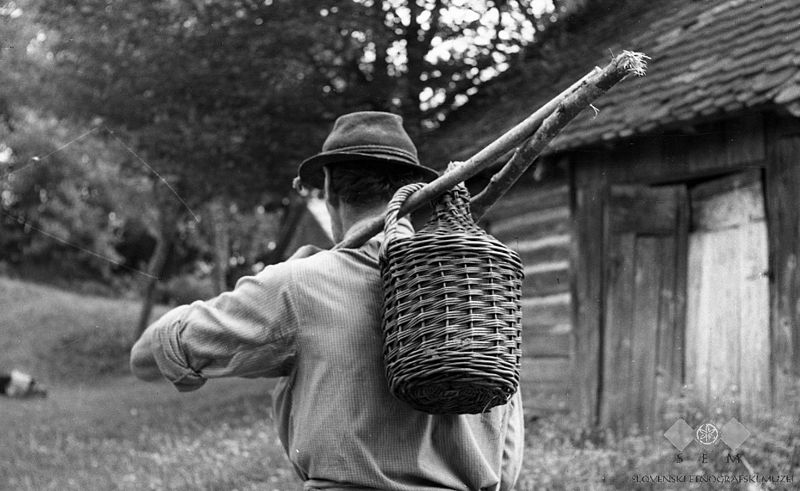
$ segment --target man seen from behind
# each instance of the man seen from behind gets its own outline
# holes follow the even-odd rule
[[[288,261],[268,267],[256,275],[240,279],[234,290],[207,301],[199,301],[173,309],[149,327],[132,349],[131,368],[135,375],[146,380],[168,379],[180,391],[198,390],[210,377],[280,377],[273,398],[277,429],[288,458],[303,481],[304,490],[510,490],[514,487],[522,462],[523,418],[519,392],[506,404],[476,415],[433,415],[417,411],[390,395],[383,370],[381,321],[383,300],[378,257],[382,233],[358,248],[323,251],[304,246]],[[322,189],[331,216],[333,237],[338,243],[365,221],[382,215],[395,190],[408,183],[433,180],[437,173],[419,163],[415,146],[404,130],[400,116],[379,112],[357,112],[338,118],[320,153],[301,163],[298,176],[305,186]],[[412,233],[409,221],[401,221],[407,233]]]

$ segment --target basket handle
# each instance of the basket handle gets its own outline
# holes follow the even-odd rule
[[[404,186],[397,190],[390,201],[385,212],[384,235],[384,240],[381,246],[381,256],[387,244],[394,240],[397,234],[397,227],[399,210],[408,197],[426,185],[423,183],[413,183]]]

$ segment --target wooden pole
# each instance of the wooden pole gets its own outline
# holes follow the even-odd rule
[[[526,157],[528,166],[532,161],[531,154],[536,151],[535,157],[569,121],[597,97],[630,74],[644,75],[645,55],[626,51],[616,57],[603,69],[595,68],[582,78],[520,123],[466,161],[457,165],[410,196],[401,208],[398,216],[406,215],[438,197],[459,183],[473,177],[493,164],[502,156],[522,143],[533,134],[532,142],[539,136],[540,143],[526,144],[524,152],[517,151],[512,159],[500,172],[504,176],[478,204],[485,209],[492,204],[492,200],[500,197],[511,186],[507,184],[525,163],[520,160]],[[345,240],[336,245],[334,249],[358,247],[383,229],[383,217],[376,217],[361,226]],[[545,129],[541,127],[550,116],[559,114]],[[512,162],[514,168],[506,170]],[[524,153],[519,158],[515,158],[519,153]]]
[[[473,217],[477,220],[510,189],[546,147],[557,135],[577,114],[612,87],[618,83],[632,72],[640,76],[644,74],[645,55],[625,51],[614,59],[607,67],[591,78],[586,85],[564,97],[538,128],[532,137],[516,150],[508,162],[491,179],[484,189],[471,200],[470,206]]]

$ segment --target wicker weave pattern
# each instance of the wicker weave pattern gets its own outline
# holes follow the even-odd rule
[[[470,217],[468,192],[462,184],[439,200],[436,212],[428,224],[411,237],[396,237],[397,212],[402,204],[421,185],[409,185],[398,191],[387,209],[384,244],[381,253],[381,267],[384,289],[384,356],[390,389],[395,396],[420,410],[436,414],[478,413],[505,402],[516,392],[519,383],[521,310],[520,306],[522,266],[517,254],[478,227]]]

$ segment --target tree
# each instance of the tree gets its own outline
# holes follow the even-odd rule
[[[444,116],[453,103],[462,103],[479,85],[507,66],[511,55],[532,38],[542,9],[522,0],[384,0],[332,0],[327,2],[254,0],[177,2],[168,0],[141,3],[112,0],[60,1],[59,6],[39,1],[39,19],[53,30],[55,41],[49,47],[57,67],[59,113],[90,121],[98,119],[126,138],[139,155],[191,191],[190,205],[222,194],[240,202],[260,197],[265,189],[283,197],[297,162],[309,154],[308,141],[321,141],[330,121],[343,111],[357,108],[390,110],[404,114],[412,128],[427,118],[430,124]]]
[[[123,262],[114,249],[117,228],[125,217],[119,211],[118,203],[128,201],[134,184],[121,178],[119,170],[113,163],[116,159],[100,142],[88,138],[62,149],[57,147],[75,129],[55,119],[42,117],[33,111],[16,108],[10,120],[14,130],[0,131],[0,139],[8,150],[0,164],[0,229],[0,252],[4,260],[33,274],[85,280],[96,279],[108,282]]]
[[[56,7],[43,2],[39,6],[39,20],[51,28],[55,41],[49,46],[55,60],[53,78],[58,80],[59,97],[52,100],[58,114],[97,123],[113,132],[110,136],[127,145],[147,174],[164,176],[152,180],[157,191],[159,211],[158,243],[149,272],[154,278],[162,275],[166,253],[171,247],[177,223],[186,212],[196,219],[210,199],[222,201],[217,210],[233,202],[242,207],[265,201],[279,201],[286,192],[297,161],[308,153],[305,141],[324,130],[326,104],[318,104],[310,91],[319,85],[304,80],[316,77],[312,69],[296,61],[291,47],[310,43],[316,34],[302,28],[304,19],[295,6],[282,1],[271,8],[263,2],[179,2],[165,1],[144,3],[94,1],[61,3]],[[276,28],[296,25],[289,39]],[[154,289],[155,279],[145,286],[146,298]]]
[[[155,231],[159,241],[149,274],[161,277],[160,258],[169,247],[178,221],[199,216],[202,210],[215,210],[219,267],[225,264],[225,218],[219,212],[232,204],[244,209],[259,203],[268,207],[286,197],[297,163],[317,149],[335,116],[354,109],[379,109],[402,113],[412,134],[434,126],[479,89],[480,85],[506,68],[517,51],[534,37],[543,9],[523,0],[330,0],[322,3],[309,0],[231,0],[127,2],[120,0],[71,0],[57,3],[29,0],[38,10],[37,20],[47,27],[48,55],[54,59],[48,86],[56,88],[47,106],[58,115],[96,126],[128,148],[145,175],[164,177],[151,179],[159,191],[160,227]]]
[[[322,89],[327,93],[337,93],[348,100],[348,107],[387,110],[403,114],[409,130],[415,134],[425,129],[435,128],[453,109],[463,104],[481,85],[509,67],[516,53],[533,40],[536,33],[548,25],[548,19],[557,13],[554,4],[540,1],[506,0],[383,0],[357,0],[341,2],[328,2],[318,7],[329,28],[339,33],[340,38],[335,45],[320,45],[313,48],[312,61],[328,82]]]

